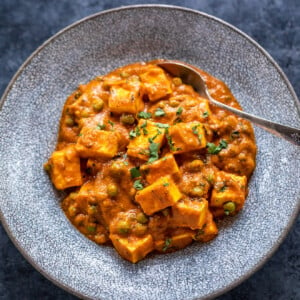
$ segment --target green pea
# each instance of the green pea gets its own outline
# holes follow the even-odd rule
[[[142,212],[141,212],[137,214],[136,218],[139,223],[144,224],[148,222],[148,217]]]
[[[175,77],[174,79],[173,77],[173,82],[175,86],[178,86],[182,84],[182,82],[181,78],[177,77]]]
[[[117,196],[118,192],[118,188],[116,184],[112,183],[111,183],[109,184],[108,184],[107,188],[107,192],[110,197],[114,197]]]
[[[87,226],[86,228],[89,233],[95,233],[96,231],[96,226]]]
[[[125,234],[129,232],[130,230],[130,223],[128,221],[124,220],[121,220],[118,222],[117,229],[120,234]]]
[[[71,217],[74,217],[76,214],[77,210],[75,206],[73,205],[71,205],[70,207],[69,205],[68,212]]]
[[[235,211],[236,209],[236,204],[234,202],[230,201],[228,202],[226,202],[223,206],[225,214],[229,214]]]
[[[193,188],[190,193],[192,196],[199,197],[203,195],[203,189],[201,187],[197,186]]]
[[[98,112],[101,111],[104,105],[104,101],[100,98],[99,98],[93,101],[93,107],[94,111]]]
[[[83,110],[81,114],[81,117],[84,118],[88,118],[90,115],[88,111],[89,110]]]
[[[139,223],[137,223],[134,228],[134,233],[137,235],[143,235],[145,234],[147,230],[147,226]]]
[[[113,177],[118,178],[122,176],[126,171],[126,165],[125,167],[124,162],[118,161],[114,161],[116,162],[113,162],[109,169],[110,173]]]
[[[52,168],[51,164],[47,163],[45,164],[44,165],[44,169],[46,172],[50,172]]]
[[[163,210],[162,209],[162,213],[165,217],[169,216],[170,212],[169,214],[169,209],[167,208]]]
[[[72,200],[76,199],[76,198],[78,194],[79,193],[73,192],[72,193],[71,192],[69,196]]]
[[[70,127],[72,127],[74,125],[74,121],[72,117],[68,116],[67,118],[66,116],[65,123],[66,125]]]
[[[127,78],[131,75],[125,71],[123,71],[120,73],[120,77],[125,78]]]
[[[170,99],[168,104],[172,107],[177,107],[180,103],[180,102],[174,99]]]
[[[201,161],[203,160],[195,159],[197,160],[194,160],[188,164],[188,167],[189,171],[193,171],[195,172],[200,171],[202,167],[205,164]]]
[[[94,205],[89,205],[87,211],[89,215],[92,215],[96,213],[97,211],[97,207]]]
[[[135,119],[133,115],[129,114],[122,114],[120,118],[120,121],[124,124],[132,125],[135,121]]]

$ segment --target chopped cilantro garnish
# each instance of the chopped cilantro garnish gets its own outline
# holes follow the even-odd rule
[[[167,182],[162,185],[165,187],[169,186],[169,183]]]
[[[156,126],[160,128],[168,128],[171,126],[169,124],[159,123],[155,123]]]
[[[232,134],[230,135],[231,139],[234,139],[239,137],[240,136],[240,132],[236,130],[230,133]]]
[[[202,114],[203,118],[207,118],[209,116],[209,112],[207,111],[206,111]]]
[[[136,190],[142,190],[144,187],[142,183],[141,184],[141,180],[136,180],[133,185]]]
[[[152,117],[152,114],[150,112],[146,112],[143,111],[139,112],[137,116],[138,116],[138,118],[148,119]]]
[[[140,128],[137,126],[135,129],[131,130],[129,134],[129,138],[132,139],[138,136],[140,136]]]
[[[147,123],[147,121],[145,121],[140,127],[142,130],[143,128],[143,134],[146,135],[148,134],[148,130],[146,129]]]
[[[143,128],[143,134],[146,135],[148,134],[148,130],[145,128]]]
[[[183,120],[179,117],[177,117],[174,121],[173,123],[175,124],[183,122],[181,121]]]
[[[164,110],[160,108],[157,108],[154,114],[156,117],[166,116],[164,115],[166,114]]]
[[[167,238],[165,241],[164,246],[162,249],[163,252],[164,250],[164,252],[168,249],[169,249],[170,244],[171,246],[172,240],[171,238]]]
[[[133,179],[137,177],[140,177],[141,175],[141,174],[138,167],[135,167],[130,169],[131,178],[133,178]]]
[[[227,144],[228,145],[226,141],[225,140],[221,140],[221,141],[217,147],[214,143],[207,143],[208,153],[213,154],[217,154],[223,149],[227,148]]]
[[[89,231],[87,232],[94,233],[96,231],[96,227],[94,226],[88,226],[85,228]]]
[[[105,124],[100,124],[100,122],[97,126],[97,129],[102,130],[103,130],[107,127],[106,126]]]
[[[183,110],[183,108],[181,107],[179,107],[176,112],[177,117],[178,116],[182,114]]]
[[[171,151],[179,151],[183,149],[177,147],[177,149],[174,145],[174,143],[172,139],[172,136],[169,135],[169,133],[168,129],[165,129],[165,132],[167,140],[169,146]]]
[[[112,127],[113,128],[114,127],[114,123],[110,120],[108,120],[108,122]]]
[[[169,130],[167,129],[166,128],[165,132],[167,140],[169,146],[171,151],[175,151],[175,150],[174,141],[173,143],[172,138],[169,134]]]
[[[139,127],[141,128],[145,128],[147,125],[147,121],[146,121]]]
[[[148,138],[148,140],[151,144],[154,140],[154,138],[155,140],[157,136],[162,133],[158,128],[157,130],[157,134],[151,138]]]
[[[150,159],[149,157],[148,163],[151,163],[157,160],[159,157],[158,153],[159,149],[160,143],[156,143],[152,141],[151,143],[149,140],[150,144],[149,148],[150,154],[149,152],[150,156]]]
[[[219,192],[224,192],[226,190],[227,186],[224,184],[219,190]]]
[[[193,133],[198,137],[200,144],[201,142],[202,135],[200,133],[199,135],[198,128],[200,125],[201,124],[199,124],[192,127],[192,129]]]

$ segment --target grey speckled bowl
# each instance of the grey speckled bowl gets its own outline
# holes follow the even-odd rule
[[[300,152],[298,148],[255,127],[258,148],[257,167],[250,183],[250,192],[244,210],[237,216],[221,223],[219,237],[207,244],[194,244],[181,251],[165,255],[152,255],[135,265],[121,259],[113,248],[97,246],[79,233],[68,221],[60,208],[60,199],[41,166],[55,147],[59,119],[64,101],[80,82],[86,82],[95,76],[131,62],[161,58],[182,60],[204,69],[227,83],[245,110],[284,124],[300,127],[299,106],[293,89],[280,69],[264,50],[248,37],[233,27],[211,16],[187,9],[167,6],[150,5],[119,8],[94,15],[70,26],[57,34],[36,51],[24,64],[13,79],[2,98],[2,110],[0,114],[0,203],[1,219],[10,237],[21,252],[40,272],[60,286],[82,298],[101,299],[189,299],[214,297],[235,286],[254,272],[272,255],[290,228],[299,210]]]

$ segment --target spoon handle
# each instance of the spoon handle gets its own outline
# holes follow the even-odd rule
[[[295,128],[283,125],[261,118],[255,116],[251,114],[245,112],[226,105],[214,99],[207,93],[208,98],[211,103],[217,106],[233,113],[238,116],[248,120],[269,132],[277,136],[279,136],[289,141],[298,146],[300,146],[300,129]]]

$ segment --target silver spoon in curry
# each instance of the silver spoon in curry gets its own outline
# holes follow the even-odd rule
[[[189,84],[202,96],[206,98],[214,105],[231,112],[240,117],[252,122],[267,131],[275,135],[285,139],[294,144],[300,147],[300,129],[288,126],[273,122],[269,120],[258,117],[243,111],[237,109],[220,102],[214,99],[210,94],[207,87],[205,82],[200,74],[197,70],[185,63],[171,60],[164,61],[160,61],[157,65],[164,69],[172,75],[175,76],[180,77],[184,83]]]

